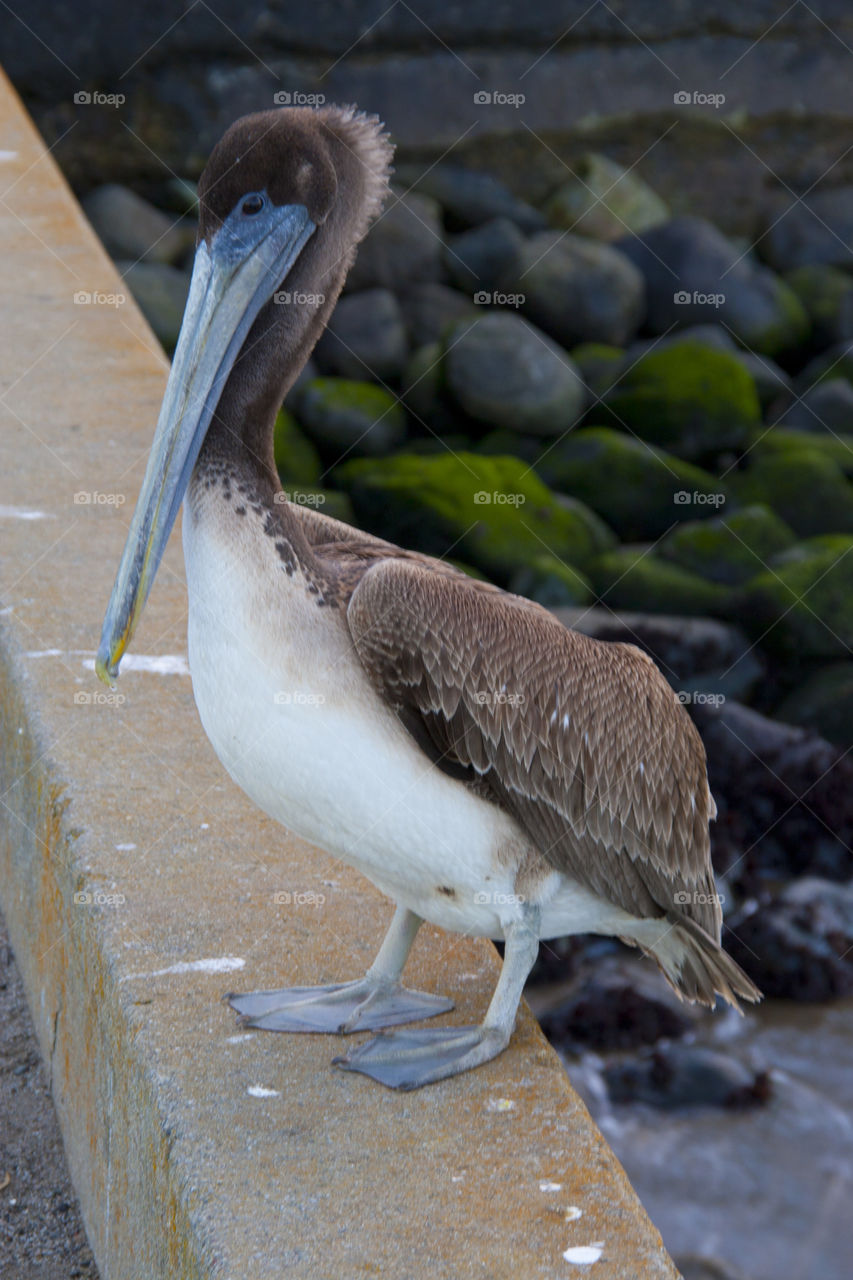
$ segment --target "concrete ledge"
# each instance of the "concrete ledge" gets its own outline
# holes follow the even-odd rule
[[[184,655],[185,599],[179,541],[174,537],[116,698],[99,687],[90,668],[103,611],[141,476],[165,379],[166,363],[133,304],[75,303],[75,293],[126,293],[13,93],[0,84],[4,340],[0,349],[0,522],[4,532],[0,650],[0,894],[51,1081],[71,1171],[103,1280],[199,1277],[480,1277],[534,1280],[579,1274],[562,1256],[566,1248],[601,1242],[601,1259],[587,1271],[602,1278],[676,1275],[657,1234],[529,1013],[525,1012],[510,1050],[484,1069],[416,1094],[396,1096],[364,1078],[333,1071],[334,1037],[242,1034],[220,996],[227,989],[347,979],[364,971],[381,937],[391,907],[364,880],[265,820],[229,781],[203,736],[182,661],[140,662],[140,655]],[[407,974],[416,984],[459,997],[455,1020],[478,1018],[497,978],[492,946],[426,930],[418,940]]]

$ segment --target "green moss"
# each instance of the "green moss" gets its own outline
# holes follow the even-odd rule
[[[602,397],[616,380],[625,358],[624,349],[603,343],[588,342],[574,347],[569,354],[579,369],[584,381],[596,397]]]
[[[792,530],[766,506],[755,504],[714,519],[687,523],[672,531],[659,546],[658,553],[661,557],[709,581],[728,586],[742,584],[764,570],[772,556],[795,544],[796,537]]]
[[[682,458],[693,460],[716,455],[719,451],[743,446],[750,429],[760,421],[760,406],[754,379],[735,355],[688,340],[648,354],[639,359],[606,394],[599,409],[608,425],[625,427],[647,441],[666,448]]]
[[[591,581],[603,604],[610,608],[693,616],[727,616],[730,604],[730,593],[722,587],[705,581],[697,575],[658,559],[648,551],[626,546],[599,556],[590,565],[588,571]]]
[[[454,553],[505,585],[515,570],[525,568],[544,552],[581,569],[599,552],[615,544],[615,537],[599,518],[580,503],[566,505],[521,461],[512,457],[484,457],[471,453],[446,454],[429,456],[404,454],[378,461],[357,460],[343,464],[334,472],[335,481],[351,495],[358,520],[366,528],[399,543],[435,555]]]
[[[779,426],[775,426],[770,430],[763,428],[753,433],[748,452],[749,457],[754,461],[766,456],[804,449],[816,452],[836,463],[847,476],[853,475],[853,434],[830,432],[812,432]]]
[[[839,323],[842,313],[853,314],[849,309],[853,306],[853,281],[847,272],[825,264],[808,264],[785,274],[784,281],[794,292],[802,304],[815,329],[819,342],[832,342],[838,335]]]
[[[577,570],[550,555],[544,554],[531,559],[530,564],[514,573],[509,582],[509,589],[516,594],[524,596],[549,608],[584,605],[592,602],[594,598],[592,588],[587,578]]]
[[[744,332],[738,333],[738,337],[749,349],[772,358],[799,347],[808,340],[812,324],[805,308],[793,289],[778,277],[771,277],[776,318],[766,324],[749,326]]]
[[[738,613],[742,622],[761,643],[763,648],[788,660],[838,659],[848,658],[853,644],[853,538],[846,537],[784,564],[777,564],[742,587],[738,600]]]
[[[276,417],[274,429],[274,450],[276,467],[283,484],[292,483],[314,485],[319,481],[322,469],[319,455],[313,444],[305,437],[299,429],[295,419],[286,409],[281,409]]]
[[[805,537],[822,533],[853,533],[853,489],[836,463],[815,449],[791,449],[758,457],[747,469],[733,474],[730,478],[731,485],[741,503],[765,503],[800,536]]]
[[[571,432],[555,445],[543,449],[535,468],[549,486],[580,499],[607,521],[623,539],[657,538],[670,528],[673,522],[714,516],[729,505],[726,486],[704,470],[633,438],[625,433],[604,427],[593,427]]]
[[[343,452],[359,455],[377,456],[388,452],[400,443],[406,432],[406,417],[404,409],[389,392],[370,383],[346,379],[324,377],[310,380],[300,392],[297,411],[299,421],[327,460],[337,460]]]

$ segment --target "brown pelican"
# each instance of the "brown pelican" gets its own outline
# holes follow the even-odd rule
[[[506,1048],[540,940],[582,931],[618,936],[653,956],[680,996],[706,1004],[760,998],[756,987],[720,947],[721,917],[709,855],[709,819],[715,815],[701,741],[674,693],[648,657],[630,645],[598,642],[566,629],[540,606],[283,499],[272,450],[273,418],[328,320],[357,246],[386,197],[391,147],[377,119],[334,107],[269,111],[237,120],[214,149],[200,182],[200,230],[188,302],[150,458],[103,627],[97,670],[109,682],[129,644],[181,502],[189,604],[188,647],[195,699],[205,731],[231,776],[268,815],[359,869],[398,905],[371,969],[357,982],[229,996],[232,1005],[252,1026],[277,1031],[380,1032],[335,1062],[396,1088],[414,1088],[478,1066]],[[452,1001],[403,987],[400,974],[423,919],[447,929],[504,941],[502,976],[481,1025],[381,1031],[450,1011]]]

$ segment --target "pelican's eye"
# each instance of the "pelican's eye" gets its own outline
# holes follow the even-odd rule
[[[264,196],[259,193],[251,193],[244,198],[241,207],[241,213],[248,216],[256,215],[264,208],[265,202]]]

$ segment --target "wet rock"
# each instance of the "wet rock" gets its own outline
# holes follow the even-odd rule
[[[595,399],[600,399],[617,379],[623,368],[626,354],[623,349],[602,343],[582,343],[572,349],[570,354],[578,368],[583,379]]]
[[[297,412],[299,423],[317,447],[325,462],[332,466],[347,456],[379,457],[391,451],[401,443],[406,433],[405,411],[388,392],[369,383],[350,380],[320,377],[307,384],[297,402]]]
[[[582,416],[585,400],[585,386],[571,358],[546,336],[519,316],[510,313],[484,312],[480,319],[460,321],[446,335],[445,379],[450,396],[472,418],[493,426],[504,427],[532,434],[550,436],[562,434]]]
[[[526,233],[537,232],[546,226],[545,216],[536,209],[515,197],[506,186],[491,174],[480,172],[449,163],[439,163],[424,174],[419,168],[410,171],[417,192],[435,200],[443,208],[447,230],[456,231],[477,227],[496,218],[506,218]],[[410,170],[403,166],[399,176],[401,181],[405,183]]]
[[[575,164],[573,176],[556,190],[547,203],[544,211],[551,225],[605,241],[617,240],[628,232],[640,233],[667,221],[670,216],[668,206],[642,179],[634,169],[626,170],[608,157],[597,153],[588,153]]]
[[[320,457],[315,447],[300,430],[294,417],[289,411],[283,408],[279,412],[276,418],[274,428],[274,456],[278,473],[285,487],[290,483],[313,485],[319,484],[322,468]]]
[[[399,377],[409,352],[403,314],[394,294],[386,289],[374,288],[339,298],[328,325],[315,348],[314,359],[323,373],[356,380],[375,378],[381,380]]]
[[[758,906],[753,903],[731,920],[731,940],[727,939],[727,948],[738,962],[747,966],[751,977],[761,986],[766,996],[808,1002],[828,1000],[853,993],[853,884],[844,885],[810,876],[793,882],[779,897]]]
[[[434,200],[413,193],[404,197],[391,196],[385,211],[373,225],[358,249],[357,256],[346,280],[346,291],[350,293],[370,287],[379,287],[400,292],[416,283],[441,279],[443,275],[442,258],[443,247],[440,208]]]
[[[501,285],[510,293],[525,295],[523,310],[530,319],[563,346],[570,347],[585,340],[624,347],[635,334],[644,314],[644,285],[639,271],[625,256],[609,246],[571,234],[545,232],[532,237],[520,247],[517,270],[507,270]]]
[[[516,225],[506,218],[497,218],[471,231],[448,238],[444,253],[445,266],[452,283],[461,291],[471,297],[479,291],[497,291],[504,280],[517,274],[519,260],[524,238]]]
[[[743,583],[765,570],[771,557],[793,545],[797,539],[793,531],[766,506],[757,504],[736,510],[722,517],[682,524],[667,535],[657,549],[660,556],[710,581],[731,586]]]
[[[779,422],[792,429],[811,432],[853,433],[853,385],[843,378],[832,378],[819,383],[789,405],[771,416],[771,421]]]
[[[730,597],[727,590],[679,567],[658,559],[647,547],[637,548],[627,545],[596,557],[587,569],[592,584],[602,603],[613,609],[658,611],[671,614],[720,616],[728,612]]]
[[[657,538],[678,521],[717,514],[724,506],[728,495],[726,485],[706,471],[632,437],[628,433],[604,427],[590,427],[574,431],[545,451],[535,464],[538,472],[551,487],[581,499],[595,510],[626,540]]]
[[[637,360],[606,393],[597,413],[610,425],[632,431],[642,439],[692,461],[712,456],[723,450],[742,447],[750,429],[760,421],[760,406],[754,381],[734,355],[694,342],[686,342],[661,350],[654,350]]]
[[[585,576],[553,556],[544,553],[535,557],[523,568],[516,570],[509,580],[508,589],[514,593],[535,601],[548,608],[576,606],[592,601],[593,593],[590,583]]]
[[[433,282],[415,286],[401,296],[400,305],[410,341],[415,348],[440,342],[450,324],[463,319],[471,319],[481,314],[472,301],[471,295],[465,295],[441,283]]]
[[[789,694],[776,709],[775,716],[784,722],[812,729],[830,742],[846,749],[853,746],[853,662],[845,661],[820,668]]]
[[[433,455],[399,454],[387,459],[349,462],[336,469],[334,481],[350,494],[361,526],[406,546],[414,546],[430,554],[445,555],[452,548],[453,554],[505,585],[515,572],[525,568],[548,547],[562,562],[582,570],[600,550],[616,542],[610,530],[590,511],[578,503],[568,509],[523,462],[511,457],[485,457],[472,453],[441,453]]]
[[[153,262],[117,261],[116,266],[122,277],[159,341],[167,352],[171,353],[175,348],[180,331],[190,283],[189,275],[163,263]]]
[[[761,503],[768,506],[801,537],[827,533],[853,533],[853,489],[836,462],[816,449],[791,448],[748,456],[745,468],[731,473],[727,479],[738,500],[744,504]]]
[[[196,224],[179,220],[157,208],[127,188],[116,184],[108,184],[92,191],[82,202],[83,210],[110,255],[116,259],[175,265],[194,247]]]
[[[764,259],[778,270],[788,270],[813,264],[822,264],[843,267],[853,266],[853,252],[850,246],[853,239],[853,188],[841,186],[824,190],[809,191],[804,197],[783,194],[768,206],[764,233],[758,243],[758,249]]]
[[[853,280],[848,273],[831,266],[816,264],[801,267],[786,274],[783,278],[799,297],[812,323],[814,340],[821,347],[853,339]]]
[[[647,325],[654,333],[665,333],[673,324],[681,327],[712,321],[725,324],[747,348],[771,356],[799,347],[809,335],[809,320],[801,303],[789,286],[765,268],[757,267],[712,224],[700,218],[680,216],[639,236],[627,236],[617,242],[617,247],[639,268],[645,280],[647,293]]]
[[[611,1100],[616,1103],[640,1103],[665,1109],[706,1105],[738,1108],[763,1104],[770,1099],[772,1088],[767,1072],[754,1072],[730,1056],[698,1046],[676,1044],[639,1054],[632,1060],[610,1063],[605,1067],[604,1076]]]

